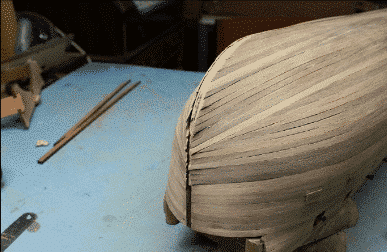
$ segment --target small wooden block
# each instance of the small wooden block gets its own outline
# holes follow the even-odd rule
[[[1,118],[2,118],[13,115],[18,113],[18,111],[24,112],[25,108],[23,104],[22,99],[20,94],[17,94],[16,97],[17,98],[9,97],[1,99]]]
[[[21,87],[17,84],[13,84],[12,91],[14,95],[20,94],[24,105],[25,109],[24,111],[20,110],[17,111],[20,113],[20,118],[26,128],[29,128],[30,120],[35,108],[35,103],[34,98],[32,93],[24,90],[20,88]]]
[[[263,252],[265,251],[264,246],[264,241],[263,243],[262,239],[258,238],[259,239],[246,239],[245,252]]]
[[[41,75],[42,71],[42,70],[39,66],[36,61],[30,59],[26,62],[29,64],[30,74],[31,79],[30,80],[30,89],[32,92],[34,96],[34,99],[35,103],[38,103],[40,99],[40,95],[41,90],[45,83]]]
[[[348,228],[355,226],[359,218],[359,213],[356,204],[352,199],[348,198],[344,204],[340,211],[333,216],[329,216],[324,222],[315,227],[315,228],[308,239],[303,242],[304,246],[311,244],[316,241],[321,240],[340,232]]]

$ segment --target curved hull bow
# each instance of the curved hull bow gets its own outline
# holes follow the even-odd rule
[[[333,218],[345,205],[346,200],[350,198],[365,181],[367,175],[373,173],[387,153],[387,9],[360,14],[322,19],[251,35],[234,42],[220,54],[185,105],[176,127],[168,183],[165,195],[165,202],[176,219],[170,223],[179,221],[197,231],[212,235],[230,237],[265,237],[268,251],[290,251],[304,244],[315,230],[318,218]]]

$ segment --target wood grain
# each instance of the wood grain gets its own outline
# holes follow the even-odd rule
[[[54,146],[58,144],[60,142],[66,137],[70,135],[78,128],[84,123],[95,113],[104,106],[107,102],[111,100],[113,96],[114,96],[132,80],[127,80],[129,81],[124,82],[117,87],[114,91],[109,94],[101,101],[90,111],[80,120],[67,132],[56,142],[55,141]]]
[[[18,93],[17,95],[16,93],[16,98],[10,97],[12,96],[5,98],[1,99],[1,118],[2,118],[16,114],[17,114],[19,110],[22,114],[24,112],[25,108],[22,101],[21,95]]]
[[[176,127],[168,184],[166,192],[166,202],[177,219],[195,231],[215,236],[234,237],[256,237],[264,242],[268,251],[291,251],[303,245],[307,240],[333,230],[315,227],[322,216],[333,220],[342,214],[349,199],[378,167],[380,163],[387,155],[387,32],[387,10],[383,9],[359,14],[321,19],[295,25],[281,29],[250,35],[236,41],[219,55],[185,105]],[[338,220],[335,231],[345,228],[347,224]]]
[[[99,116],[105,112],[122,98],[135,88],[142,82],[138,81],[137,82],[133,84],[115,97],[109,101],[105,104],[88,118],[80,124],[81,125],[72,131],[67,135],[56,145],[38,160],[38,164],[42,164],[58,151],[70,141],[75,137],[89,125],[96,120]]]

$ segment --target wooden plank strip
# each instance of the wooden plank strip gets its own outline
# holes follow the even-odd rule
[[[348,39],[347,35],[354,36],[362,36],[369,37],[364,33],[376,32],[380,32],[381,26],[373,26],[374,23],[380,22],[380,18],[379,18],[357,22],[357,26],[349,27],[351,26],[342,27],[342,25],[326,26],[317,28],[312,26],[310,29],[302,30],[302,26],[298,26],[298,29],[294,29],[296,26],[291,29],[281,29],[284,31],[278,35],[276,35],[272,35],[271,40],[261,39],[262,35],[255,39],[257,45],[244,48],[243,44],[237,50],[234,57],[232,57],[232,61],[227,61],[222,71],[228,71],[233,68],[235,69],[235,65],[241,63],[246,66],[246,62],[253,62],[257,56],[262,57],[261,53],[265,51],[264,55],[268,52],[275,50],[280,50],[289,46],[303,41],[307,38],[319,36],[319,35],[323,38],[320,40],[322,44],[328,44],[327,46],[332,45],[332,42],[337,43],[335,42],[341,43]],[[298,33],[301,29],[304,33]],[[287,33],[286,30],[291,32]],[[339,32],[339,27],[341,28]],[[272,38],[275,36],[275,39]]]
[[[327,30],[333,30],[339,28],[341,29],[353,26],[358,25],[358,28],[362,27],[363,25],[372,24],[376,22],[380,22],[382,17],[383,17],[381,12],[378,13],[374,12],[368,18],[364,18],[364,16],[359,17],[356,15],[346,16],[344,21],[342,17],[335,17],[325,18],[321,20],[314,20],[306,22],[296,24],[291,26],[273,30],[267,31],[262,32],[254,35],[258,35],[253,39],[257,41],[265,40],[265,43],[270,42],[270,40],[266,41],[266,37],[273,37],[277,38],[277,35],[281,35],[283,33],[287,34],[290,38],[292,30],[293,32],[300,35],[304,32],[309,34],[317,30],[323,32]],[[250,50],[254,50],[254,47],[247,48]],[[337,19],[342,19],[338,23]],[[246,48],[248,45],[246,43]]]
[[[321,36],[320,41],[326,36],[325,34],[321,35],[321,32],[316,32],[312,35],[305,36],[293,32],[292,40],[291,38],[283,40],[283,38],[279,38],[275,40],[271,40],[277,42],[272,42],[268,45],[259,47],[253,50],[246,49],[242,51],[240,47],[238,50],[241,50],[239,54],[245,53],[243,56],[239,55],[237,51],[233,58],[232,62],[228,62],[219,70],[225,77],[229,73],[234,72],[241,68],[253,63],[257,61],[257,59],[261,59],[266,58],[273,54],[273,51],[277,51],[284,50],[289,47],[296,44],[301,43],[306,39],[315,36]],[[332,31],[331,37],[334,33]],[[207,95],[213,94],[212,92]],[[293,54],[297,54],[296,52]]]
[[[258,94],[261,96],[268,93],[271,94],[261,99],[260,98],[259,102],[250,99],[243,102],[236,107],[228,107],[228,112],[232,114],[227,114],[223,111],[217,111],[217,114],[220,114],[223,121],[229,122],[231,118],[235,117],[241,114],[244,116],[249,116],[245,113],[250,110],[250,114],[253,114],[253,111],[258,108],[261,109],[265,109],[269,103],[270,104],[275,105],[279,102],[289,97],[297,91],[296,89],[303,90],[303,86],[306,90],[306,88],[319,81],[323,81],[327,76],[322,75],[319,71],[309,74],[305,77],[300,79],[295,76],[296,80],[297,78],[298,87],[292,87],[295,85],[275,85],[261,94]],[[336,61],[336,64],[333,64],[324,69],[323,71],[330,72],[332,76],[335,73],[339,73],[348,66],[345,65],[352,65],[348,63],[344,65],[342,61]],[[209,126],[217,121],[213,120],[209,122],[198,126],[195,125],[194,134],[204,128]],[[372,53],[377,53],[377,51],[372,51],[370,57],[372,57]],[[348,62],[353,62],[353,59],[348,59]],[[357,58],[357,62],[361,62],[361,59]],[[205,114],[213,113],[206,111]],[[352,53],[357,51],[351,50]],[[217,130],[222,132],[222,129]],[[385,67],[386,62],[383,63]],[[317,67],[321,69],[321,66]],[[229,123],[229,127],[231,127]]]
[[[110,93],[106,96],[95,106],[82,118],[70,129],[58,140],[54,143],[54,146],[61,142],[64,138],[70,136],[77,129],[83,124],[86,123],[89,118],[103,108],[105,104],[106,104],[116,95],[128,84],[132,81],[130,79],[122,83]],[[31,73],[31,79],[35,78],[36,79],[42,83],[37,92],[34,93],[40,94],[40,90],[44,83],[39,74],[37,74],[37,69],[39,69],[35,61],[33,64],[31,61],[31,68],[34,67],[35,73]]]
[[[267,204],[248,202],[240,202],[239,198],[235,198],[225,205],[219,205],[217,200],[205,200],[198,203],[192,203],[193,209],[192,218],[194,222],[207,220],[206,227],[210,226],[213,228],[221,226],[225,229],[230,230],[249,230],[273,228],[286,225],[290,223],[296,224],[304,221],[309,220],[313,223],[315,217],[323,211],[332,208],[344,200],[346,192],[344,189],[346,184],[341,182],[341,188],[332,192],[325,190],[325,197],[320,198],[320,200],[309,204],[305,204],[302,198],[284,202],[277,202],[273,201]]]
[[[203,83],[205,83],[212,80],[216,74],[216,71],[211,71],[212,69],[216,69],[223,65],[224,62],[226,58],[230,57],[238,47],[238,46],[244,41],[240,39],[235,41],[230,45],[218,56],[216,60],[210,67],[208,71],[207,71],[200,84],[195,91],[196,95],[192,112],[191,123],[196,117],[196,115],[199,110],[200,101],[202,100],[203,94],[206,93],[202,91],[203,87]]]
[[[275,134],[283,132],[288,132],[289,134],[293,134],[312,129],[316,127],[314,124],[332,117],[339,116],[345,109],[343,105],[340,109],[333,109],[299,119],[293,120],[295,121],[285,122],[268,122],[265,124],[269,125],[237,137],[233,138],[233,142],[238,143],[238,144],[246,141],[253,142],[253,141],[260,142],[269,139],[278,138]],[[225,150],[230,147],[231,143],[224,141],[213,145],[200,152],[193,155],[194,159],[205,156],[198,156],[213,151],[223,149]],[[323,136],[320,138],[314,138],[312,142],[320,140],[326,139],[330,136]],[[306,142],[305,144],[312,143],[310,142]],[[304,128],[309,125],[309,128]],[[234,144],[232,148],[236,147]],[[257,149],[259,148],[256,143]]]
[[[227,237],[257,237],[266,235],[270,233],[277,232],[275,231],[280,232],[281,230],[285,230],[292,227],[295,223],[291,223],[287,225],[285,225],[269,228],[260,228],[248,230],[226,230],[221,227],[211,226],[207,225],[207,223],[202,221],[196,220],[192,223],[192,229],[199,232],[208,234],[213,235],[215,235]],[[309,220],[304,221],[309,223]]]
[[[228,138],[232,136],[243,129],[261,120],[299,100],[320,90],[334,83],[338,80],[342,79],[349,75],[361,70],[387,58],[387,53],[380,53],[380,54],[369,59],[359,64],[355,64],[351,67],[346,70],[331,77],[291,97],[256,115],[234,127],[227,130],[201,144],[197,146],[192,148],[189,152],[193,154],[207,147],[224,139]]]
[[[175,174],[174,171],[170,171],[168,175],[168,180],[166,192],[166,195],[170,197],[172,203],[168,205],[171,209],[173,208],[180,212],[179,215],[184,215],[185,217],[185,203],[186,205],[185,198],[185,184],[183,184]],[[180,219],[175,212],[175,216],[180,220]]]
[[[338,164],[356,155],[360,155],[362,150],[371,146],[371,141],[377,142],[382,136],[373,133],[372,139],[366,139],[359,143],[354,141],[343,144],[333,145],[331,148],[321,149],[300,154],[289,160],[291,156],[291,150],[287,152],[288,158],[273,159],[278,155],[267,155],[259,160],[257,157],[247,158],[242,159],[244,164],[234,165],[230,161],[229,165],[219,168],[215,165],[213,169],[194,170],[190,170],[190,174],[189,178],[191,184],[213,184],[238,183],[261,180],[265,180],[302,173],[312,169],[319,169],[323,167]],[[346,153],[344,148],[350,149],[353,153]],[[361,143],[365,145],[360,147]]]
[[[73,138],[78,134],[90,124],[97,119],[100,115],[106,111],[112,106],[136,87],[140,84],[140,80],[126,89],[117,96],[111,100],[107,103],[94,114],[83,123],[79,128],[72,132],[67,136],[53,148],[38,160],[38,164],[42,164],[53,155],[62,147]]]
[[[185,202],[180,202],[180,204],[176,204],[177,200],[174,198],[170,198],[171,192],[174,190],[172,190],[167,186],[166,190],[165,199],[171,211],[174,215],[182,224],[186,225],[185,209],[184,209],[180,206]]]
[[[258,237],[262,236],[266,237],[265,241],[272,240],[277,237],[297,228],[297,226],[301,225],[306,225],[305,229],[313,225],[313,220],[307,219],[302,222],[296,224],[292,223],[271,228],[262,228],[258,227],[257,229],[245,230],[238,229],[234,230],[228,230],[221,228],[214,227],[212,226],[210,227],[207,222],[203,222],[196,220],[193,224],[193,229],[210,234],[216,235],[220,235],[228,237]],[[343,208],[343,202],[334,202],[329,210],[326,211],[326,216],[331,219],[336,215],[339,210]],[[306,240],[305,238],[301,240]]]
[[[289,55],[297,55],[306,50],[308,51],[312,49],[315,50],[322,50],[319,55],[326,54],[327,50],[332,51],[339,50],[334,47],[346,45],[343,47],[350,45],[350,37],[336,37],[339,39],[344,39],[342,43],[337,43],[338,40],[329,37],[328,39],[333,41],[327,45],[328,41],[322,41],[327,36],[323,34],[310,39],[303,43],[299,43],[284,50],[276,51],[277,52],[266,57],[261,57],[253,63],[244,67],[241,69],[232,73],[228,76],[219,79],[211,83],[207,83],[206,88],[203,92],[206,93],[205,98],[211,95],[215,92],[218,92],[214,89],[222,89],[223,85],[230,80],[242,79],[254,72],[248,70],[254,69],[258,71],[272,64],[273,63],[277,63],[289,57]],[[370,36],[374,34],[370,29],[378,29],[379,33],[385,32],[384,31],[381,25],[377,25],[373,26],[371,25],[362,31],[363,35],[368,32]],[[353,30],[351,36],[359,39],[359,36],[352,36],[353,32],[357,32]],[[376,18],[374,22],[381,21],[380,19]],[[276,41],[273,37],[271,41]],[[235,52],[232,57],[236,57]],[[260,34],[255,34],[258,36]],[[250,74],[245,74],[249,72]]]
[[[262,33],[253,34],[242,44],[238,48],[235,52],[235,56],[228,58],[225,63],[224,67],[228,67],[249,57],[251,57],[251,52],[261,52],[267,49],[273,50],[277,46],[283,45],[289,41],[294,41],[294,44],[300,42],[296,40],[298,39],[305,40],[309,35],[314,36],[321,33],[324,28],[317,30],[313,27],[308,29],[303,26],[295,26],[290,29],[286,29],[286,27],[279,29],[272,30],[261,32]],[[303,31],[303,34],[298,33],[299,31]],[[275,37],[275,40],[272,39]]]
[[[323,66],[338,62],[342,64],[342,59],[345,59],[345,54],[353,57],[353,53],[359,52],[359,48],[350,46],[341,50],[335,51],[329,54],[324,55],[308,61],[302,65],[300,59],[293,60],[293,59],[286,60],[246,78],[243,85],[235,84],[227,87],[227,94],[223,90],[207,98],[204,106],[199,117],[197,118],[195,128],[198,127],[197,132],[214,122],[218,121],[219,119],[224,113],[229,114],[229,111],[238,108],[242,108],[261,98],[264,95],[270,94],[270,92],[274,92],[293,80],[298,79],[311,73],[317,70]],[[201,127],[200,124],[211,118],[214,119]],[[372,69],[365,69],[365,71],[372,71]],[[349,85],[348,81],[342,85]],[[365,43],[365,48],[370,45]],[[269,80],[264,83],[263,80]],[[277,70],[281,68],[281,72]],[[282,84],[282,80],[286,84]]]
[[[175,174],[181,174],[182,177],[185,177],[186,169],[186,163],[181,160],[178,155],[178,152],[176,152],[172,151],[170,166],[170,169],[176,170],[179,172]],[[174,150],[174,149],[175,148],[171,149]],[[174,147],[174,144],[173,145]]]
[[[175,136],[177,139],[178,148],[180,151],[180,156],[184,162],[187,162],[187,152],[185,151],[187,146],[188,138],[187,134],[188,132],[187,128],[188,124],[189,116],[193,107],[193,103],[194,103],[196,97],[196,93],[194,93],[198,90],[198,86],[195,91],[191,94],[184,107],[178,120],[175,132]]]
[[[328,167],[332,165],[339,164],[356,157],[356,155],[363,155],[362,152],[367,152],[367,149],[371,149],[375,146],[382,148],[383,145],[382,140],[387,141],[386,130],[386,125],[384,122],[384,128],[380,128],[373,132],[360,142],[357,141],[355,136],[353,141],[348,141],[334,145],[329,148],[318,149],[315,151],[310,151],[306,148],[302,154],[294,156],[292,159],[286,158],[277,158],[279,153],[269,154],[264,157],[261,156],[241,159],[238,163],[244,163],[237,165],[230,163],[226,166],[220,168],[215,161],[212,169],[196,170],[190,170],[189,177],[191,185],[200,184],[217,184],[245,182],[271,179],[283,176],[288,176],[297,173],[301,173],[313,169],[319,169],[326,166]],[[292,156],[291,149],[286,156]],[[386,156],[386,152],[382,155]]]
[[[327,97],[317,93],[313,95],[314,99],[307,97],[299,101],[300,106],[295,106],[298,104],[294,104],[293,109],[294,110],[291,117],[297,116],[298,114],[296,110],[303,109],[305,110],[305,107],[311,107],[310,111],[312,115],[313,113],[317,113],[323,109],[321,108],[327,108],[334,107],[335,103],[344,102],[352,97],[354,97],[353,93],[358,92],[357,96],[363,93],[367,93],[367,89],[371,91],[372,88],[376,88],[378,86],[371,85],[366,89],[360,90],[364,84],[359,81],[361,83],[339,93],[333,91],[333,95]],[[204,141],[221,130],[220,126],[217,124],[209,126],[207,123],[202,126],[212,127],[210,128],[206,128],[200,132],[196,133],[194,137],[194,141],[193,146]],[[285,118],[290,117],[284,112],[277,111],[277,117],[273,115],[262,120],[257,124],[252,125],[252,126],[245,129],[233,137],[234,138],[247,132],[252,131],[256,128],[263,127],[270,124],[266,124],[268,120],[273,121],[270,123],[277,122],[270,119],[274,118],[279,119],[282,117]],[[380,82],[384,77],[385,79],[387,74],[380,72],[373,76],[372,75],[372,79],[368,78],[368,82],[371,83],[379,81]],[[238,116],[238,112],[243,115],[243,117],[239,116],[238,121],[233,123],[235,124],[239,121],[241,121],[248,116],[246,112],[240,111],[242,112],[236,111],[234,117]],[[256,107],[263,109],[265,102],[262,102],[262,106],[260,101]],[[275,99],[275,95],[267,97],[265,100],[270,99]],[[320,92],[331,92],[331,89],[326,89]],[[232,116],[226,117],[222,120],[227,121],[227,118],[233,118]],[[228,128],[232,127],[233,124],[229,123],[231,124],[224,127]],[[319,95],[327,98],[318,99]],[[311,103],[307,105],[307,99]],[[331,98],[337,100],[332,102]],[[336,88],[333,85],[331,88],[332,89]],[[206,138],[202,139],[203,134]],[[290,109],[284,108],[288,111]],[[322,103],[325,106],[321,106]],[[250,114],[254,114],[251,111]],[[337,99],[334,97],[338,97]],[[233,119],[229,119],[230,121]],[[211,135],[211,131],[213,132]]]
[[[354,92],[330,102],[326,103],[331,103],[323,106],[304,106],[297,109],[294,109],[295,113],[301,119],[296,118],[295,122],[299,121],[306,121],[302,119],[309,118],[309,115],[319,115],[321,110],[326,113],[328,118],[332,115],[340,113],[340,117],[337,117],[337,121],[333,123],[331,129],[335,128],[334,124],[341,123],[348,123],[352,121],[352,117],[357,118],[362,117],[367,114],[376,113],[383,113],[382,108],[386,106],[386,98],[387,90],[385,87],[381,87],[374,90],[369,90],[366,95],[361,96],[361,92]],[[276,126],[270,126],[270,130],[277,130],[282,124],[290,126],[294,126],[291,116],[278,114],[277,116],[272,116],[273,120],[268,120],[266,124],[270,123],[279,126],[275,129]],[[263,131],[253,126],[245,131],[250,133],[240,134],[246,137],[253,137],[254,133]],[[326,120],[321,121],[321,128],[325,127]],[[298,127],[303,124],[296,123]],[[367,109],[365,105],[370,106]],[[320,120],[317,116],[316,120]],[[310,119],[307,123],[311,123]],[[233,139],[236,140],[238,136]],[[267,129],[264,130],[268,133]]]
[[[181,113],[176,124],[175,130],[174,134],[175,132],[175,137],[178,142],[179,146],[180,145],[183,139],[182,134],[184,126],[182,125],[184,125],[183,121],[184,119],[182,118],[184,118],[182,113]]]
[[[285,127],[279,123],[266,127],[268,128],[253,131],[245,135],[233,138],[233,141],[223,141],[205,149],[192,156],[192,165],[199,159],[205,157],[209,157],[213,158],[220,155],[239,154],[248,153],[252,155],[251,151],[260,149],[265,152],[275,151],[270,148],[283,146],[288,142],[287,148],[305,145],[328,138],[333,134],[325,134],[331,130],[341,128],[337,133],[351,131],[355,128],[357,130],[356,126],[348,127],[353,122],[360,120],[368,120],[364,116],[372,111],[368,110],[374,106],[376,110],[378,105],[380,108],[382,103],[386,103],[387,92],[387,88],[382,87],[372,92],[367,95],[346,104],[339,110],[333,109],[327,113],[320,113],[305,120],[298,121],[297,126],[287,124]],[[379,114],[379,111],[375,111],[372,114]],[[256,146],[258,142],[261,147]],[[288,128],[293,126],[293,130]],[[308,134],[314,136],[310,138]],[[233,156],[228,156],[230,160]],[[302,133],[308,131],[310,133]],[[294,142],[294,146],[291,142]]]
[[[302,196],[295,199],[280,202],[272,201],[268,203],[258,203],[254,201],[247,202],[234,198],[229,201],[229,204],[225,204],[222,199],[222,205],[219,201],[220,197],[216,199],[212,198],[208,199],[204,196],[200,197],[201,201],[199,202],[192,202],[193,212],[198,220],[205,220],[206,218],[216,223],[227,219],[227,225],[236,225],[249,221],[264,228],[272,226],[282,225],[290,221],[289,217],[292,215],[296,215],[292,221],[298,219],[297,223],[302,219],[315,217],[327,207],[327,203],[331,204],[332,199],[337,197],[343,200],[347,194],[344,181],[339,185],[340,189],[335,189],[332,191],[328,189],[323,190],[316,200],[309,202],[305,202],[305,191]],[[194,192],[192,196],[196,196]],[[326,188],[328,188],[325,183]]]
[[[172,153],[174,153],[174,158],[176,159],[179,169],[182,173],[186,173],[187,163],[186,161],[187,155],[183,156],[181,153],[180,147],[178,146],[177,141],[174,141],[172,145]]]
[[[184,126],[185,130],[188,124],[188,120],[191,112],[192,111],[195,100],[199,87],[199,85],[195,90],[189,97],[189,98],[186,103],[182,113],[183,117],[182,118],[186,121],[183,121]]]
[[[209,161],[214,162],[221,159],[223,164],[219,163],[214,164],[210,167],[218,167],[233,163],[238,164],[248,163],[243,161],[237,162],[236,159],[241,158],[246,158],[256,156],[262,156],[255,160],[266,160],[264,155],[276,154],[279,161],[281,157],[287,156],[280,153],[274,153],[292,149],[294,155],[300,154],[304,146],[314,144],[312,145],[310,151],[316,150],[319,148],[325,148],[339,142],[338,138],[348,137],[353,138],[358,135],[359,137],[358,142],[366,139],[358,132],[356,127],[366,126],[367,122],[362,123],[364,124],[358,123],[354,124],[347,128],[338,126],[337,129],[325,131],[325,133],[318,136],[309,135],[308,132],[298,134],[288,139],[281,140],[272,139],[273,143],[266,141],[259,142],[261,147],[251,147],[254,149],[232,154],[228,153],[228,149],[214,152],[216,155],[209,154],[208,157],[213,158],[208,160]],[[206,157],[199,159],[192,159],[192,165],[201,164],[206,163]],[[303,136],[305,143],[300,143],[296,136]],[[293,149],[300,146],[300,149]],[[326,145],[325,146],[322,142],[323,140]]]
[[[246,205],[242,208],[250,206],[250,207],[259,208],[259,205],[263,205],[264,207],[283,202],[301,201],[305,203],[305,196],[309,193],[323,188],[325,190],[318,196],[322,199],[328,195],[333,194],[339,194],[347,191],[348,181],[348,169],[338,169],[339,165],[333,166],[300,174],[293,175],[257,182],[235,183],[229,184],[193,185],[193,191],[192,202],[196,204],[204,204],[204,201],[211,202],[212,207],[216,203],[217,206],[232,205]],[[326,191],[329,187],[331,189]]]
[[[178,124],[181,126],[176,126],[174,141],[175,141],[175,145],[173,151],[177,151],[178,152],[178,156],[182,161],[186,163],[187,159],[186,148],[188,139],[186,138],[185,133],[186,130],[182,127],[182,121],[180,120],[179,119]]]
[[[170,197],[173,199],[174,199],[175,205],[178,205],[180,209],[185,211],[185,190],[186,192],[185,185],[183,185],[178,179],[180,178],[177,176],[174,175],[176,174],[171,173],[170,177],[171,179],[168,183],[169,188],[172,189],[174,189],[169,192]]]
[[[203,129],[198,129],[199,131]]]
[[[215,122],[221,117],[223,112],[227,112],[227,110],[235,109],[234,106],[241,108],[246,105],[241,102],[247,103],[252,100],[258,100],[273,91],[285,84],[280,83],[288,78],[301,73],[300,76],[307,75],[306,71],[310,72],[311,65],[307,64],[303,64],[294,68],[292,72],[287,72],[283,74],[280,74],[274,77],[270,78],[270,76],[274,76],[277,69],[273,69],[270,67],[256,74],[250,76],[245,79],[244,85],[237,85],[234,83],[229,83],[233,85],[227,86],[229,94],[226,96],[220,96],[222,92],[217,93],[210,97],[213,101],[208,100],[207,106],[202,108],[201,114],[196,120],[196,127],[198,127],[204,122],[212,118]],[[283,65],[284,68],[289,65],[286,61]],[[260,83],[260,81],[265,79],[269,79],[268,81]],[[202,126],[206,127],[207,125]]]
[[[176,155],[172,154],[172,156],[170,164],[170,173],[176,181],[180,182],[183,187],[185,188],[186,176],[186,170],[185,172],[186,167],[184,164],[180,164],[181,162],[176,157]]]
[[[278,205],[272,208],[261,208],[257,209],[248,205],[248,207],[242,205],[232,205],[218,206],[217,202],[211,202],[205,201],[206,204],[196,204],[192,203],[192,222],[197,221],[208,221],[207,226],[221,226],[225,229],[238,230],[269,228],[283,225],[290,221],[296,223],[308,218],[312,219],[316,214],[309,211],[301,211],[304,206],[303,200],[299,200],[299,203],[292,203]],[[249,225],[244,225],[240,227],[242,223],[249,223]],[[295,216],[294,218],[290,219],[290,217]],[[261,204],[257,204],[258,207]]]
[[[272,63],[270,58],[257,60],[269,50],[262,50],[252,42],[252,36],[239,40],[217,59],[193,94],[192,103],[188,101],[181,115],[190,120],[189,130],[181,120],[175,137],[182,139],[180,143],[174,143],[171,151],[178,152],[172,155],[170,173],[166,193],[172,209],[191,229],[209,234],[236,237],[264,236],[269,249],[280,251],[291,251],[302,244],[312,233],[314,220],[324,211],[331,217],[338,213],[344,202],[364,181],[367,174],[375,171],[375,165],[387,156],[387,87],[384,81],[387,77],[385,41],[387,32],[384,27],[387,23],[386,10],[350,17],[340,17],[328,20],[330,26],[324,21],[315,21],[314,29],[323,31],[304,40],[311,43],[300,46],[287,41],[278,42],[277,48],[287,43],[293,49],[279,51]],[[226,64],[234,64],[234,72],[213,81],[219,71]],[[246,65],[253,57],[257,53],[256,65]],[[188,161],[189,177],[188,182],[184,180],[187,166]],[[342,33],[328,29],[341,26]],[[246,54],[246,47],[253,51],[251,55]],[[359,21],[364,22],[362,27],[347,27],[359,25]],[[304,26],[312,31],[313,24]],[[184,146],[190,149],[181,151]]]
[[[307,118],[309,114],[316,114],[310,119],[316,119],[318,121],[325,117],[327,118],[332,115],[340,113],[341,119],[339,118],[336,120],[328,119],[332,129],[339,123],[346,123],[346,121],[350,122],[352,119],[346,120],[348,118],[363,116],[366,111],[371,112],[369,108],[375,108],[375,110],[382,111],[384,110],[380,110],[386,102],[387,88],[382,86],[372,91],[371,88],[374,88],[378,86],[369,85],[367,92],[352,92],[354,87],[351,87],[348,91],[341,93],[344,95],[350,93],[347,96],[337,99],[333,96],[320,100],[327,105],[304,106],[294,110],[294,115],[297,115],[303,119],[302,117]],[[248,141],[255,144],[257,140],[260,142],[269,139],[273,139],[278,137],[277,135],[273,135],[273,131],[284,127],[280,124],[285,124],[293,119],[298,120],[297,116],[282,116],[281,114],[277,116],[272,116],[267,118],[236,135],[232,140],[222,141],[207,148],[191,156],[193,160],[203,155],[200,153],[208,153],[220,148],[224,151],[228,148],[232,148],[232,153],[235,153],[238,145],[245,147],[245,151],[249,151],[247,144]],[[329,126],[324,126],[326,120],[324,120],[319,122],[319,126],[329,128]],[[303,124],[297,123],[288,125],[287,129],[290,127],[300,126]],[[382,78],[387,74],[383,74],[375,75],[375,77]],[[327,116],[320,112],[320,108],[324,112],[328,111]],[[321,130],[321,134],[317,132],[317,136],[325,133]],[[311,123],[314,120],[308,120],[307,123]],[[363,93],[367,93],[367,95],[359,96]],[[217,156],[214,152],[211,156]],[[328,102],[333,99],[333,102]],[[363,104],[369,104],[366,106]],[[200,132],[199,134],[204,134]]]
[[[25,108],[22,101],[21,95],[18,92],[16,95],[16,99],[11,96],[6,98],[2,98],[1,101],[1,118],[16,114],[20,111],[22,114],[25,110]]]
[[[348,77],[345,82],[336,83],[341,86],[343,90],[342,92],[331,92],[335,91],[328,88],[315,93],[316,94],[300,100],[297,104],[290,105],[285,109],[274,113],[271,117],[280,119],[282,121],[289,121],[289,115],[290,111],[294,111],[294,117],[291,119],[300,118],[308,114],[323,111],[322,106],[328,110],[336,110],[340,106],[347,106],[349,103],[355,106],[359,105],[354,101],[346,103],[342,103],[343,99],[347,99],[350,94],[357,99],[363,99],[363,97],[358,95],[354,96],[347,88],[352,86],[355,82],[362,83],[368,83],[362,90],[364,96],[377,96],[379,94],[372,90],[377,90],[377,92],[386,92],[387,87],[382,85],[377,85],[385,78],[387,78],[387,74],[383,69],[387,70],[386,65],[387,61],[380,65],[376,66],[369,72],[365,70],[366,72],[361,71]],[[327,101],[325,104],[319,101],[321,100]],[[309,107],[309,110],[305,110],[305,107]]]

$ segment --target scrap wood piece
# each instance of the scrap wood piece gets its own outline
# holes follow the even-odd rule
[[[30,124],[30,120],[35,108],[35,102],[34,97],[32,93],[24,90],[17,84],[12,85],[12,92],[16,97],[18,93],[19,95],[20,93],[25,109],[23,112],[20,108],[18,111],[20,115],[20,118],[26,128],[28,129]]]
[[[121,84],[112,92],[108,95],[90,111],[80,120],[79,120],[77,124],[76,124],[65,134],[56,142],[55,141],[54,146],[58,144],[61,141],[67,136],[69,135],[82,125],[84,123],[95,113],[105,105],[108,101],[128,84],[132,80],[129,80]]]
[[[34,111],[35,106],[40,102],[40,94],[41,90],[45,83],[41,75],[42,71],[35,60],[29,59],[27,60],[27,64],[23,66],[10,69],[8,72],[6,67],[3,72],[3,68],[1,76],[2,78],[2,86],[6,85],[8,81],[12,80],[16,78],[21,78],[30,77],[30,82],[29,87],[30,91],[26,91],[21,88],[17,83],[12,84],[11,90],[14,97],[17,98],[8,97],[2,99],[1,104],[2,109],[1,112],[1,118],[8,116],[18,113],[20,114],[20,118],[26,128],[29,128],[30,120]]]
[[[28,59],[27,62],[29,66],[30,75],[31,79],[30,86],[30,90],[32,91],[34,98],[35,103],[38,104],[40,100],[40,93],[42,89],[45,84],[45,82],[41,76],[42,70],[37,63],[37,62],[31,59]]]
[[[100,109],[93,114],[92,114],[90,118],[89,118],[76,129],[70,133],[71,134],[65,136],[62,140],[43,156],[38,160],[38,164],[42,164],[47,160],[77,135],[83,130],[90,124],[94,121],[103,113],[116,103],[124,96],[140,84],[140,81],[138,81],[121,93],[116,97],[111,100]]]
[[[48,142],[43,140],[38,140],[36,144],[36,147],[45,146],[49,145],[48,144]]]
[[[23,113],[25,110],[25,108],[22,101],[21,95],[19,93],[16,95],[16,99],[11,96],[6,98],[1,99],[1,118],[2,118],[16,114],[20,111]]]

